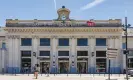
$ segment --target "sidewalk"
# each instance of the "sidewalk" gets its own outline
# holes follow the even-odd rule
[[[25,75],[21,74],[17,74],[15,77],[15,75],[11,75],[7,74],[5,75],[0,75],[0,80],[106,80],[108,77],[108,75],[105,75],[105,77],[102,73],[100,76],[97,74],[93,75],[95,76],[88,74],[84,74],[80,75],[76,74],[68,74],[68,77],[67,74],[58,74],[54,76],[55,75],[51,74],[48,76],[44,74],[41,75],[40,73],[38,79],[34,79],[33,74],[30,74],[28,77],[28,74],[23,74]],[[124,80],[126,79],[124,79],[125,75],[113,75],[112,74],[111,79]],[[133,80],[133,76],[132,78],[131,76],[129,80]]]

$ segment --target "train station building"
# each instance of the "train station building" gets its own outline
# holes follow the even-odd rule
[[[1,60],[0,68],[0,72],[4,71],[8,73],[11,73],[15,71],[16,73],[27,72],[25,71],[33,72],[33,68],[35,64],[39,64],[40,68],[40,72],[45,73],[47,72],[52,73],[63,73],[61,74],[68,73],[107,73],[108,71],[108,59],[106,55],[106,48],[114,48],[118,49],[118,52],[116,58],[111,60],[111,73],[120,73],[125,69],[124,60],[123,50],[124,44],[124,37],[122,34],[123,30],[122,29],[122,23],[121,19],[98,20],[91,19],[89,20],[80,20],[70,19],[70,10],[66,8],[63,6],[62,8],[58,9],[57,13],[58,13],[57,19],[49,20],[38,20],[36,19],[32,20],[28,20],[8,19],[7,18],[5,27],[1,28],[0,36],[1,46],[0,58]],[[132,66],[133,68],[133,62],[132,64],[131,62]]]

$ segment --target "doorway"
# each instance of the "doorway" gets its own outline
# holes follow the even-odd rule
[[[84,59],[78,59],[77,62],[77,72],[80,73],[85,73],[83,74],[87,73],[88,69],[88,59],[82,58]]]
[[[58,72],[63,74],[67,74],[69,71],[69,58],[59,58],[58,61]]]
[[[50,62],[40,62],[40,69],[41,73],[49,73]]]
[[[69,69],[69,62],[59,62],[59,73],[68,73]]]
[[[77,65],[78,73],[87,73],[87,62],[78,62]]]

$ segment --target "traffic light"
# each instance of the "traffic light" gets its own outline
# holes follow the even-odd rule
[[[124,50],[123,53],[124,54],[128,54],[130,52],[128,50]]]

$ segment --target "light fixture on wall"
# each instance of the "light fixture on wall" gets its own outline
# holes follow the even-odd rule
[[[33,56],[37,57],[36,56],[36,52],[33,52]]]
[[[71,56],[74,57],[74,55]]]
[[[94,56],[94,52],[92,52],[92,58]]]

